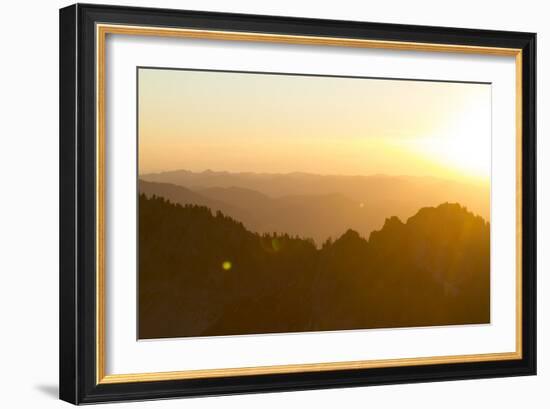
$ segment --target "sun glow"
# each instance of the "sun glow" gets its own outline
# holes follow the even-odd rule
[[[438,126],[426,137],[420,137],[410,140],[408,144],[412,154],[416,154],[440,166],[447,168],[449,172],[459,178],[476,179],[489,182],[491,170],[491,113],[490,98],[478,98],[475,105],[466,105],[461,111],[456,113]]]
[[[464,143],[460,139],[454,138],[430,138],[417,139],[411,148],[414,154],[421,156],[427,161],[432,162],[435,167],[440,167],[450,176],[456,179],[478,179],[479,181],[488,182],[490,178],[491,162],[490,143],[487,147],[480,143],[474,148],[472,143]]]
[[[180,169],[199,171],[213,167],[230,172],[258,172],[277,173],[300,172],[320,174],[360,175],[384,174],[391,175],[429,176],[476,181],[489,181],[491,164],[491,85],[484,84],[315,77],[142,69],[139,74],[139,165],[141,174]]]

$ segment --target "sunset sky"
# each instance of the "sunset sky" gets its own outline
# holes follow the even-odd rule
[[[304,172],[321,174],[362,175],[380,174],[420,176],[431,176],[487,182],[490,177],[491,139],[491,88],[489,84],[474,84],[353,78],[320,77],[153,69],[139,69],[139,174],[180,169],[195,171],[212,170],[237,172],[241,171],[279,173]]]

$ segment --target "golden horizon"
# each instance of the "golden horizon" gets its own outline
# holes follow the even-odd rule
[[[139,73],[139,173],[144,174],[176,169],[222,169],[229,172],[282,173],[298,172],[325,175],[360,175],[385,174],[394,176],[437,177],[472,183],[486,183],[490,181],[491,103],[491,88],[489,84],[314,76],[299,76],[288,74],[269,74],[140,68]]]

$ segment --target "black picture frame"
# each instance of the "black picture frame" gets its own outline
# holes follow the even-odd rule
[[[536,375],[536,59],[536,34],[532,33],[465,29],[235,14],[78,4],[60,9],[60,318],[60,399],[76,404],[101,402],[299,390],[527,375]],[[522,195],[522,359],[493,361],[277,374],[103,384],[97,383],[96,328],[96,172],[96,75],[95,70],[96,46],[95,23],[105,23],[295,35],[511,48],[522,49]]]

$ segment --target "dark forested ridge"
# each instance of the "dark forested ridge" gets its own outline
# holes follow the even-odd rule
[[[459,205],[447,203],[421,209],[404,223],[396,217],[388,218],[380,230],[372,232],[367,240],[351,229],[334,241],[328,240],[317,248],[311,240],[283,234],[259,234],[251,232],[240,223],[218,211],[213,213],[205,206],[174,204],[161,197],[142,195],[139,199],[139,339],[150,338],[246,334],[487,323],[490,316],[489,288],[490,256],[489,224]]]

